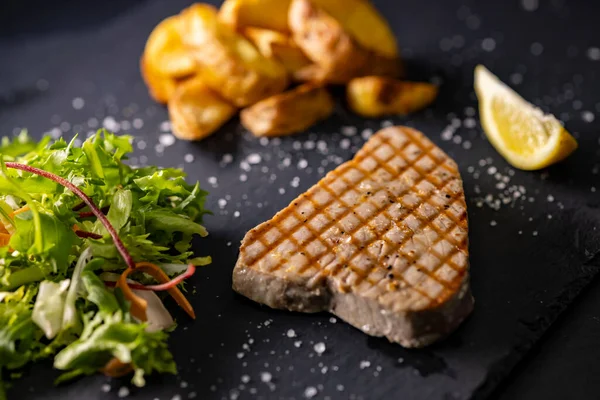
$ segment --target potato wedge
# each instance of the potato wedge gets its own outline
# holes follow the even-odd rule
[[[183,43],[181,33],[181,19],[178,15],[166,18],[162,21],[153,29],[148,38],[144,50],[144,57],[147,63],[155,70],[157,74],[173,78],[182,78],[194,74],[197,67],[196,62],[187,50]]]
[[[265,99],[241,111],[240,116],[242,125],[256,136],[273,136],[288,135],[305,130],[317,122],[328,117],[334,110],[334,101],[325,87],[311,83],[301,85],[291,90]]]
[[[373,5],[370,0],[312,0],[314,4],[322,9],[338,21],[346,32],[361,46],[385,57],[394,58],[398,58],[398,46],[393,32],[384,18]]]
[[[311,61],[307,58],[299,47],[295,43],[290,36],[276,31],[260,28],[251,27],[243,29],[244,34],[258,49],[263,55],[269,58],[273,58],[280,62],[288,72],[292,75],[297,71],[311,64]]]
[[[216,131],[236,113],[236,108],[230,104],[209,88],[203,81],[201,77],[195,77],[179,85],[170,99],[168,103],[168,110],[174,135],[180,139],[192,141],[200,140],[207,137]]]
[[[304,52],[317,66],[309,66],[310,73],[301,73],[297,76],[315,76],[313,80],[330,83],[342,84],[357,76],[378,75],[393,77],[399,76],[401,72],[399,59],[386,57],[364,48],[354,41],[337,20],[308,0],[292,0],[289,12],[289,23],[293,38],[298,45]]]
[[[346,96],[348,104],[351,110],[360,115],[366,117],[378,117],[395,114],[402,115],[413,113],[426,107],[432,103],[437,96],[438,90],[437,86],[429,83],[419,82],[408,82],[375,76],[370,76],[353,79],[348,83]]]
[[[219,19],[224,23],[230,26],[234,29],[239,30],[249,26],[263,28],[283,32],[288,32],[287,16],[290,0],[226,0],[222,5],[219,11]]]
[[[345,31],[358,43],[365,48],[386,57],[397,58],[398,54],[397,42],[392,31],[386,21],[369,0],[313,0],[314,4],[324,10],[335,19],[339,21]],[[238,30],[249,26],[270,29],[283,32],[289,32],[287,16],[291,0],[226,0],[220,9],[219,18],[224,22]]]
[[[203,4],[195,4],[182,11],[185,35],[184,40],[191,53],[201,66],[201,73],[207,85],[219,93],[233,104],[240,107],[246,106],[285,90],[289,82],[288,74],[284,67],[277,61],[263,56],[248,40],[217,20],[217,9],[209,5]]]
[[[157,71],[153,69],[153,65],[147,62],[145,56],[142,56],[140,60],[140,71],[143,79],[148,89],[149,94],[157,103],[166,104],[175,91],[178,83],[176,79],[161,75]]]

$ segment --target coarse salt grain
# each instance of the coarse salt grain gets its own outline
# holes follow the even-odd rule
[[[261,372],[260,377],[261,377],[261,381],[265,383],[271,382],[272,378],[272,374],[268,372]]]
[[[586,122],[590,123],[594,121],[595,119],[595,114],[590,111],[583,111],[581,114],[583,120]]]
[[[159,143],[164,146],[167,147],[173,145],[176,141],[176,139],[174,135],[167,133],[165,134],[161,134],[159,137]]]
[[[542,44],[538,42],[534,42],[533,44],[532,42],[530,49],[531,53],[535,56],[538,56],[542,54],[544,49]]]
[[[596,47],[590,47],[587,51],[587,55],[590,60],[595,61],[600,61],[600,48]]]
[[[107,384],[103,384],[101,387],[101,391],[105,393],[106,393],[110,392],[111,388],[111,385]]]
[[[85,104],[85,103],[84,99],[80,97],[77,97],[72,100],[72,107],[77,110],[79,110],[83,108]]]
[[[129,395],[130,391],[128,387],[123,386],[123,387],[120,388],[118,392],[118,397],[123,398],[127,397]]]
[[[224,164],[228,164],[232,162],[233,160],[233,156],[230,154],[224,154],[221,161]]]
[[[320,355],[324,353],[326,349],[326,345],[322,342],[318,342],[320,343],[316,343],[313,348],[316,353]]]
[[[164,121],[160,123],[159,129],[163,132],[169,132],[172,130],[171,127],[171,122],[169,121]]]
[[[345,126],[341,128],[341,133],[346,136],[352,136],[356,135],[357,131],[357,128],[353,126]]]
[[[371,363],[370,361],[364,360],[362,361],[361,361],[359,365],[360,369],[365,369],[370,367]]]
[[[189,153],[184,156],[184,161],[188,163],[192,163],[193,162],[195,158],[193,154],[192,154]]]
[[[139,118],[135,118],[132,123],[133,127],[136,129],[140,129],[142,128],[144,124],[143,120]]]
[[[310,386],[306,388],[304,392],[304,397],[308,399],[310,399],[317,395],[318,391],[317,388],[313,387],[314,386]]]
[[[288,336],[286,337],[292,338],[296,337],[296,334],[294,330],[293,329],[289,329],[286,334]]]
[[[262,160],[261,154],[253,153],[247,156],[247,162],[250,164],[257,164],[261,162]]]
[[[484,38],[481,44],[482,49],[488,52],[489,52],[493,51],[496,47],[496,43],[494,39],[492,38]]]
[[[362,131],[361,136],[364,140],[368,140],[372,135],[373,134],[373,130],[368,128]]]

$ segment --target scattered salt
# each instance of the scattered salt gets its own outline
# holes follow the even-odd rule
[[[260,154],[256,153],[253,153],[247,156],[247,162],[250,164],[257,164],[261,162],[262,160],[262,158]]]
[[[80,97],[77,97],[72,100],[72,107],[77,110],[79,110],[83,108],[85,104],[85,103],[84,99]]]
[[[169,121],[163,121],[160,125],[159,127],[160,131],[165,132],[169,132],[172,130],[171,127],[171,122]]]
[[[492,38],[484,38],[481,44],[482,49],[489,52],[493,51],[496,47],[496,43],[494,39]]]
[[[296,337],[296,334],[294,330],[293,329],[289,329],[286,334],[288,336],[286,337],[292,338]]]
[[[312,386],[310,386],[306,388],[304,392],[304,397],[308,399],[310,399],[317,395],[318,392],[316,388]]]
[[[590,47],[587,51],[587,56],[590,60],[595,61],[600,61],[600,48],[596,47]]]
[[[538,56],[542,54],[543,50],[544,49],[542,44],[538,42],[535,42],[531,44],[530,50],[531,52],[534,56]]]
[[[595,114],[590,111],[584,111],[581,113],[583,121],[590,123],[594,121],[595,119]]]
[[[260,377],[261,375],[261,381],[265,383],[271,382],[272,378],[272,374],[268,372],[261,372]]]
[[[174,135],[167,133],[163,134],[162,133],[159,137],[159,143],[166,147],[173,145],[175,143],[176,139]]]
[[[360,369],[365,369],[370,367],[371,363],[370,361],[364,360],[362,361],[361,361],[359,365]]]
[[[306,159],[302,159],[298,161],[297,167],[300,169],[305,169],[308,165],[308,161]]]
[[[345,126],[341,128],[341,133],[346,136],[352,136],[356,135],[357,131],[357,128],[353,126]]]
[[[318,342],[320,343],[316,343],[313,348],[316,353],[320,355],[324,353],[326,349],[326,345],[322,342]]]
[[[118,392],[118,397],[123,398],[127,397],[130,393],[130,391],[128,387],[123,386],[123,387],[120,388]]]

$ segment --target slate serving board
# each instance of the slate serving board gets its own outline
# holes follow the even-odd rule
[[[178,377],[152,377],[144,389],[136,389],[124,381],[92,376],[55,389],[51,384],[56,375],[46,362],[28,368],[9,392],[9,398],[38,399],[122,398],[157,399],[300,399],[308,397],[323,399],[465,399],[486,397],[598,271],[599,226],[597,160],[600,107],[593,95],[599,84],[599,56],[591,46],[599,4],[557,1],[489,2],[464,1],[374,2],[394,27],[412,79],[441,81],[441,94],[433,108],[406,118],[367,120],[356,117],[340,101],[334,116],[303,135],[261,142],[242,130],[234,119],[217,134],[202,143],[173,142],[168,130],[166,110],[150,101],[138,71],[138,59],[148,33],[158,21],[191,3],[184,1],[127,1],[97,2],[15,2],[0,14],[0,130],[4,136],[25,128],[38,137],[46,131],[71,137],[77,131],[83,136],[102,125],[135,135],[137,149],[132,163],[182,167],[210,192],[208,206],[216,215],[205,218],[210,237],[198,241],[196,252],[213,256],[213,265],[199,271],[194,280],[197,291],[191,298],[199,317],[194,323],[175,310],[180,325],[170,342],[181,372]],[[472,283],[476,304],[474,314],[447,340],[424,350],[409,350],[367,336],[328,315],[304,315],[268,310],[231,292],[231,274],[240,241],[247,230],[269,218],[336,165],[351,158],[370,133],[389,123],[410,125],[424,132],[459,163],[469,206]],[[473,67],[481,62],[519,90],[527,98],[561,118],[580,141],[580,150],[565,162],[540,173],[512,170],[484,139],[478,121],[472,83]]]

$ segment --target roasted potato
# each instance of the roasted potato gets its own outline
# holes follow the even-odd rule
[[[315,5],[321,8],[334,18],[339,21],[345,31],[358,43],[365,48],[386,57],[397,58],[398,54],[397,44],[394,35],[386,21],[369,0],[312,0]],[[259,27],[284,32],[289,31],[288,22],[288,10],[292,0],[226,0],[220,9],[219,16],[221,20],[237,29],[248,27]]]
[[[265,29],[251,27],[243,30],[244,34],[259,50],[263,55],[269,58],[273,58],[280,62],[288,72],[292,75],[311,64],[311,61],[307,58],[299,47],[295,43],[290,36],[276,31]]]
[[[285,90],[289,82],[288,74],[284,67],[277,61],[263,56],[245,37],[218,21],[216,8],[205,4],[195,4],[182,11],[185,35],[184,40],[189,50],[201,67],[201,74],[206,84],[233,104],[240,107],[246,106]]]
[[[333,112],[334,102],[331,96],[325,87],[309,83],[297,87],[291,90],[265,99],[241,111],[240,116],[243,126],[257,136],[272,136],[287,135],[305,130],[317,122],[328,117]]]
[[[337,20],[308,0],[292,0],[289,12],[289,24],[293,38],[310,60],[314,61],[315,66],[309,66],[308,71],[301,71],[297,77],[311,77],[310,80],[339,84],[348,82],[352,78],[369,75],[378,75],[396,77],[400,75],[400,68],[399,59],[386,57],[364,48],[354,41]]]
[[[376,76],[369,76],[354,79],[350,81],[347,87],[347,101],[350,108],[356,113],[365,117],[379,117],[394,114],[406,115],[424,108],[433,102],[437,96],[438,90],[437,86],[429,83],[413,82],[408,82]]]
[[[194,59],[187,50],[182,41],[181,22],[180,16],[173,16],[165,19],[156,26],[148,37],[144,50],[144,57],[145,61],[157,74],[172,78],[180,78],[192,75],[196,70],[196,63]]]
[[[233,116],[236,112],[236,108],[230,104],[213,91],[203,82],[202,78],[198,76],[180,84],[174,92],[168,103],[168,110],[174,135],[180,139],[193,141],[202,139],[212,134]]]
[[[398,47],[393,33],[386,21],[369,0],[311,0],[315,5],[322,9],[338,21],[346,32],[361,46],[385,57],[392,58],[398,58]]]
[[[153,64],[148,63],[145,57],[143,55],[140,61],[140,71],[143,79],[148,89],[150,95],[157,103],[166,104],[175,91],[178,81],[173,78],[161,75],[157,71],[153,69]]]
[[[287,17],[290,0],[226,0],[222,5],[219,11],[219,19],[224,23],[230,26],[234,29],[239,30],[249,26],[263,28],[283,32],[288,32]]]

